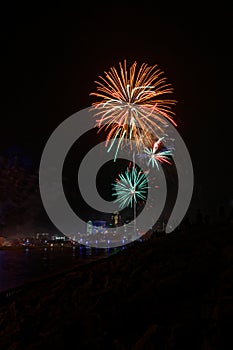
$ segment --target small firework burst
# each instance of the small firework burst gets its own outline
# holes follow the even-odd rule
[[[120,174],[118,180],[117,178],[113,186],[114,191],[113,196],[117,196],[114,202],[119,204],[119,208],[122,209],[129,206],[132,207],[134,202],[135,204],[139,200],[145,201],[147,197],[148,183],[148,178],[146,174],[142,171],[138,170],[136,167],[132,167],[132,169],[128,168],[124,173]]]
[[[152,147],[145,147],[143,153],[138,155],[139,158],[145,158],[147,161],[147,165],[149,166],[156,167],[159,171],[159,163],[166,163],[171,164],[170,158],[169,157],[173,155],[173,149],[171,148],[167,148],[161,147],[161,142],[163,138],[161,138],[154,142]]]

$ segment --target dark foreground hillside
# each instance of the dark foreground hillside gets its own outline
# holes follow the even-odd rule
[[[154,236],[142,243],[136,243],[115,255],[82,267],[56,279],[33,284],[23,292],[8,299],[0,308],[0,350],[26,349],[30,350],[53,349],[69,349],[148,350],[222,350],[232,348],[233,292],[233,230],[232,223],[226,225],[194,227],[159,238]]]

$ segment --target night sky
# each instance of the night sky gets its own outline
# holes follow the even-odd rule
[[[67,6],[41,7],[11,4],[2,8],[1,29],[1,46],[2,50],[1,79],[3,100],[1,104],[1,132],[0,145],[2,151],[12,146],[21,147],[25,153],[39,161],[41,153],[49,136],[58,125],[72,114],[91,105],[94,98],[88,95],[97,88],[94,81],[112,66],[116,66],[125,59],[131,65],[135,60],[140,64],[144,62],[150,65],[158,64],[175,90],[174,97],[179,101],[175,109],[178,130],[188,147],[193,163],[195,184],[192,208],[200,208],[204,211],[214,210],[222,205],[229,207],[233,200],[232,185],[232,138],[231,134],[232,102],[232,23],[231,12],[228,5],[222,1],[221,7],[204,9],[195,4],[196,8],[157,9],[151,8],[145,4],[141,7],[102,7],[83,10]]]

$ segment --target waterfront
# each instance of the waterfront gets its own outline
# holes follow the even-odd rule
[[[67,270],[92,261],[101,258],[105,257],[113,253],[117,252],[117,249],[96,249],[79,245],[81,246],[56,246],[52,247],[48,246],[34,247],[24,247],[16,248],[0,249],[0,293],[4,292],[23,285],[28,282]]]
[[[232,341],[231,331],[233,305],[232,290],[232,255],[233,249],[232,226],[220,226],[193,227],[162,237],[153,236],[149,239],[129,245],[110,257],[96,261],[84,264],[65,272],[28,284],[17,292],[2,300],[0,307],[1,320],[0,335],[0,349],[30,350],[53,349],[61,350],[74,347],[85,350],[94,349],[98,350],[109,349],[117,350],[144,349],[195,350],[199,349],[222,350],[229,349],[229,345]]]

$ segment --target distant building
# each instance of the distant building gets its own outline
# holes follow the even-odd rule
[[[98,220],[96,220],[92,222],[92,232],[93,234],[100,233],[104,233],[106,230],[106,221]]]
[[[48,239],[47,240],[51,239],[51,234],[47,232],[40,232],[35,234],[36,238],[35,236],[36,239],[44,240]]]
[[[92,234],[93,228],[93,224],[91,220],[90,220],[87,222],[86,233],[88,235]]]
[[[66,240],[66,236],[62,234],[63,235],[55,234],[53,235],[51,235],[51,240],[56,241],[65,241]]]
[[[115,227],[119,225],[120,223],[120,215],[118,211],[114,211],[116,212],[113,212],[112,217],[112,223],[114,227],[115,225]]]

